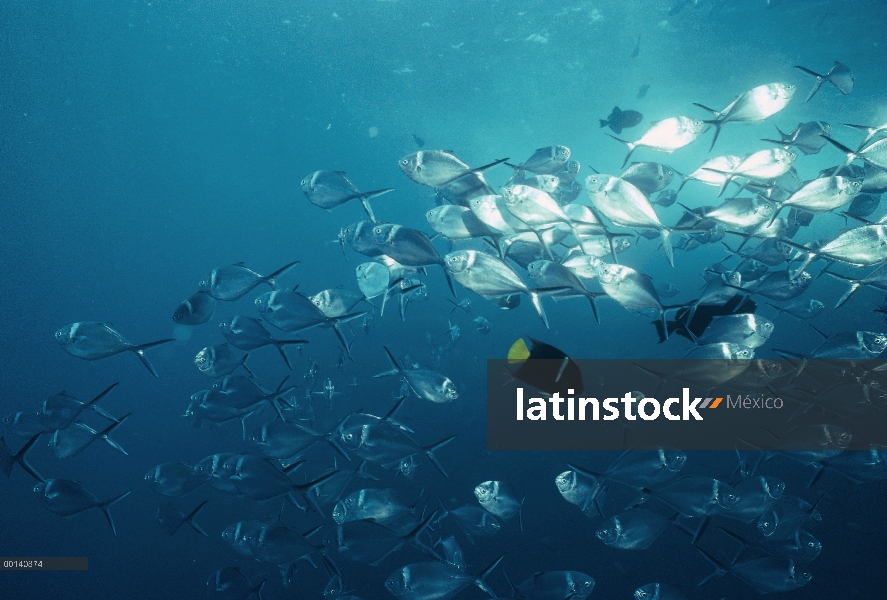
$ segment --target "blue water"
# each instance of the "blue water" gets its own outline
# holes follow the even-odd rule
[[[17,466],[0,484],[0,556],[89,556],[88,572],[0,573],[0,598],[179,598],[204,596],[208,574],[235,564],[255,583],[267,577],[264,598],[319,597],[329,576],[303,562],[296,583],[284,590],[276,569],[226,548],[219,533],[232,522],[277,514],[279,501],[260,504],[204,487],[178,500],[155,495],[143,481],[144,473],[161,462],[196,462],[212,453],[247,451],[236,423],[197,430],[182,416],[191,394],[212,384],[192,363],[200,348],[224,342],[215,324],[235,314],[256,315],[251,300],[267,287],[218,308],[212,321],[147,354],[161,375],[155,380],[130,353],[90,363],[68,355],[52,339],[57,328],[78,321],[107,321],[135,344],[184,334],[170,318],[175,308],[213,268],[241,261],[263,274],[300,259],[278,283],[311,294],[337,285],[356,290],[354,268],[368,259],[333,242],[340,228],[365,217],[359,203],[326,212],[308,203],[298,187],[302,177],[318,169],[341,170],[361,189],[397,188],[372,203],[378,218],[429,231],[423,214],[434,206],[433,190],[409,181],[397,168],[399,158],[417,150],[414,132],[431,148],[451,150],[472,166],[508,156],[519,162],[544,145],[565,144],[582,164],[580,183],[591,170],[618,174],[625,149],[597,128],[614,105],[644,113],[644,123],[621,136],[636,140],[651,121],[678,115],[707,118],[692,102],[725,107],[737,94],[760,84],[782,81],[799,86],[787,109],[762,124],[727,124],[713,152],[743,155],[765,147],[758,140],[812,119],[831,122],[833,136],[851,146],[859,135],[839,123],[881,124],[886,120],[884,2],[807,0],[711,2],[669,16],[669,0],[578,2],[399,2],[5,2],[0,5],[0,196],[0,414],[31,412],[62,389],[85,401],[115,381],[121,384],[101,404],[114,415],[134,414],[113,436],[130,454],[125,457],[100,442],[73,460],[57,459],[40,440],[28,458],[43,476],[78,480],[101,500],[131,489],[133,494],[114,507],[116,538],[97,509],[65,520],[40,506],[33,480]],[[673,357],[691,348],[685,339],[659,345],[650,321],[602,299],[602,325],[596,325],[584,300],[545,301],[551,328],[546,330],[527,302],[510,312],[459,288],[475,304],[473,314],[452,313],[464,336],[452,345],[446,333],[450,296],[439,268],[430,267],[426,278],[431,299],[408,306],[405,322],[388,310],[368,335],[354,327],[353,361],[338,371],[339,343],[329,330],[308,330],[302,355],[292,351],[295,384],[313,359],[345,394],[331,413],[319,402],[314,427],[324,431],[349,411],[387,412],[399,384],[371,376],[389,368],[382,345],[452,377],[461,397],[450,405],[411,399],[399,415],[423,445],[459,434],[439,455],[448,479],[423,459],[414,482],[372,466],[381,483],[357,480],[348,487],[392,487],[408,502],[438,496],[448,505],[474,504],[473,487],[485,480],[504,480],[525,497],[523,532],[510,520],[496,538],[460,539],[470,574],[509,552],[489,583],[501,596],[509,591],[502,570],[516,583],[538,571],[581,570],[598,580],[592,598],[628,598],[641,585],[656,581],[678,584],[693,599],[754,597],[756,592],[730,575],[696,590],[694,586],[712,570],[681,531],[669,530],[648,550],[631,554],[605,547],[593,536],[597,524],[562,499],[552,483],[568,462],[604,471],[617,453],[486,453],[485,448],[485,359],[502,357],[518,335],[529,335],[555,344],[573,357]],[[830,472],[808,490],[810,471],[777,457],[760,471],[787,481],[787,492],[818,504],[823,520],[807,526],[823,544],[809,584],[786,598],[884,598],[884,480],[856,485]],[[831,333],[854,330],[885,331],[881,292],[864,288],[839,310],[831,310],[845,286],[823,276],[804,294],[828,306],[815,325]],[[702,269],[724,257],[716,246],[677,255],[673,270],[653,242],[641,239],[621,261],[684,290],[676,301],[694,299]],[[346,589],[363,598],[391,598],[382,583],[394,569],[427,558],[408,547],[376,567],[342,562]],[[169,501],[186,513],[206,498],[210,501],[198,519],[210,537],[183,530],[169,539],[156,524],[155,511]],[[800,64],[823,73],[837,59],[852,67],[857,83],[848,97],[826,83],[810,103],[803,101],[814,80],[791,67]],[[710,133],[672,156],[640,148],[632,160],[662,161],[687,174],[709,157]],[[809,327],[782,316],[761,358],[779,346],[803,353],[821,340]],[[733,453],[693,453],[684,472],[728,479],[736,464]],[[264,347],[249,360],[263,386],[272,389],[288,373],[275,350]],[[844,159],[829,145],[795,164],[803,180]],[[839,216],[822,215],[796,241],[831,238],[845,225]],[[287,505],[283,521],[301,531],[332,521]],[[713,188],[690,182],[679,199],[695,207],[713,201]],[[313,477],[332,466],[332,451],[316,451],[307,466]],[[469,324],[476,314],[490,319],[494,331],[483,338]],[[487,173],[491,185],[502,185],[512,170],[500,166]],[[659,212],[669,224],[681,216],[675,206]],[[91,413],[83,418],[96,428],[105,422]],[[14,452],[24,441],[4,432]],[[452,523],[442,522],[440,534],[455,533]],[[463,597],[485,596],[473,587]]]

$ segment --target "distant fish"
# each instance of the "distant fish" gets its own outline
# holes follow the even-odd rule
[[[606,120],[599,120],[601,128],[608,126],[617,134],[621,133],[624,128],[630,128],[635,126],[640,123],[643,118],[642,114],[633,110],[622,111],[617,106],[613,110]]]
[[[414,142],[418,145],[416,146],[422,147],[425,145],[425,141],[422,137],[415,133],[413,133],[412,135]]]
[[[844,95],[851,93],[854,84],[855,78],[848,66],[835,60],[834,66],[825,75],[821,75],[811,70],[801,66],[795,65],[794,68],[798,69],[816,78],[816,83],[806,99],[808,102],[816,93],[822,84],[827,81],[831,83]]]
[[[584,387],[581,372],[577,363],[561,350],[529,337],[532,346],[528,348],[523,338],[519,338],[512,344],[507,356],[508,364],[519,365],[517,369],[510,372],[511,376],[520,381],[547,393],[570,389],[576,394],[581,393]]]
[[[640,86],[640,87],[637,94],[637,98],[640,99],[645,97],[650,86],[649,84],[644,84]]]
[[[640,43],[641,37],[642,36],[638,35],[637,42],[630,55],[630,58],[635,58],[639,55],[640,49]]]

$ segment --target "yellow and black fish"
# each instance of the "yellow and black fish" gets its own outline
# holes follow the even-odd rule
[[[562,351],[550,345],[528,337],[532,346],[528,348],[523,338],[519,338],[512,344],[507,356],[507,360],[510,365],[519,365],[516,369],[510,371],[510,375],[516,379],[549,394],[560,391],[564,394],[580,394],[583,389],[582,373],[577,363]]]

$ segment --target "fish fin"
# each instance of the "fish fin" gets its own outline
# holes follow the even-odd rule
[[[284,347],[285,343],[277,343],[275,345],[283,359],[290,371],[292,371],[292,366],[288,356],[284,350],[283,345]],[[291,343],[293,342],[288,342]]]
[[[715,117],[716,119],[720,117],[721,116],[721,112],[703,105],[698,103],[693,103],[693,105],[712,113]]]
[[[509,364],[514,364],[526,361],[530,356],[530,351],[522,337],[518,338],[512,345],[507,354],[507,360]]]
[[[104,417],[114,421],[118,420],[106,413],[98,407],[97,402],[101,399],[117,386],[120,382],[116,382],[104,390],[90,401],[84,405],[84,409],[88,408],[93,410]]]
[[[479,174],[480,173],[488,169],[503,163],[507,164],[507,162],[511,158],[503,158],[505,159],[500,159],[483,166],[471,169],[471,171]],[[461,177],[465,174],[458,176]]]
[[[636,147],[635,143],[631,142],[621,139],[609,134],[605,134],[610,137],[622,143],[627,145],[628,149],[628,152],[620,168],[624,168],[628,161],[631,155]]]
[[[444,476],[448,477],[447,473],[437,459],[434,453],[448,443],[457,437],[455,434],[441,441],[426,447],[422,448],[423,451],[429,459]]]
[[[609,120],[603,120],[599,119],[600,125],[600,129],[609,125]]]
[[[95,439],[103,439],[113,448],[125,455],[129,454],[116,442],[109,437],[110,433],[118,427],[131,416],[132,413],[128,413],[115,422],[114,422],[105,429],[95,434]]]
[[[156,346],[175,341],[175,338],[170,338],[131,347],[129,350],[135,353],[143,363],[148,370],[156,377],[159,377],[156,371],[144,354],[144,350]]]
[[[116,536],[116,527],[113,520],[112,516],[110,512],[110,507],[129,495],[132,491],[130,490],[115,497],[101,504],[100,507],[104,513],[110,525],[115,536]]]
[[[264,282],[269,284],[275,292],[278,289],[276,283],[276,278],[295,266],[301,262],[299,261],[294,261],[279,269],[273,273],[267,276],[262,279]]]
[[[660,231],[660,235],[662,243],[663,249],[665,252],[666,257],[671,267],[674,268],[674,260],[673,249],[670,236],[672,232],[667,228],[663,227]]]

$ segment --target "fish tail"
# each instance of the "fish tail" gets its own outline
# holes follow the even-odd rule
[[[805,102],[809,101],[815,94],[819,89],[826,77],[806,68],[801,66],[795,65],[794,68],[798,69],[816,78],[816,82],[813,88],[806,99]]]
[[[11,477],[11,471],[14,464],[17,463],[27,472],[40,482],[44,482],[46,480],[41,476],[30,466],[25,457],[26,453],[36,442],[43,433],[39,433],[31,437],[14,456],[6,444],[4,438],[0,437],[0,466],[7,477]]]
[[[296,265],[300,263],[300,261],[295,261],[290,263],[278,270],[262,279],[263,281],[271,286],[273,290],[277,290],[276,278],[286,272],[290,269]]]
[[[446,266],[443,266],[445,276],[447,280],[448,285],[451,292],[454,297],[458,297],[456,294],[451,274],[450,273]]]
[[[176,341],[175,338],[170,338],[131,347],[130,350],[136,354],[145,366],[154,377],[159,377],[156,371],[144,354],[144,350],[152,347],[157,346],[171,342]]]
[[[128,456],[128,453],[115,441],[109,437],[110,433],[112,432],[131,416],[132,413],[128,413],[110,425],[104,430],[96,434],[96,439],[103,439],[113,448],[123,454]]]
[[[116,536],[116,527],[110,512],[110,507],[129,495],[132,491],[130,490],[115,497],[101,504],[100,507],[104,513],[110,525],[115,536]]]
[[[196,532],[204,536],[209,536],[194,520],[196,516],[207,503],[209,500],[205,500],[200,504],[186,517],[185,522],[189,524]]]
[[[727,570],[726,566],[700,548],[696,547],[697,550],[710,562],[714,565],[716,569],[713,573],[702,580],[696,587],[700,587],[715,578],[722,575],[726,574]]]
[[[91,409],[95,412],[103,417],[112,421],[117,422],[118,420],[98,406],[97,402],[101,399],[117,386],[120,382],[116,382],[107,388],[85,405],[85,408]]]
[[[252,370],[247,366],[246,362],[250,355],[247,352],[243,357],[239,365],[241,367],[255,380],[256,377]]]
[[[857,154],[849,148],[841,144],[827,135],[821,134],[824,139],[836,147],[847,155],[847,159],[846,164],[836,168],[832,175],[834,175],[844,166],[849,165],[853,160],[857,158]]]
[[[601,120],[599,119],[600,124],[600,128],[603,128],[610,124],[608,120]]]
[[[398,374],[398,373],[402,372],[402,369],[397,361],[392,354],[388,348],[383,346],[383,350],[384,349],[392,365],[393,369],[373,376],[376,378]]]
[[[480,589],[489,594],[494,598],[498,597],[494,592],[487,587],[485,580],[489,575],[502,560],[506,554],[504,553],[486,568],[478,574],[475,583]]]
[[[438,450],[458,436],[454,435],[427,447],[423,448],[424,453],[440,472],[446,477],[448,477],[446,472],[434,454]]]
[[[629,142],[627,141],[609,134],[605,134],[610,137],[624,144],[628,147],[628,152],[622,164],[623,169],[628,160],[636,147],[635,143]]]
[[[712,150],[719,136],[723,122],[723,121],[719,119],[713,120],[707,120],[703,121],[704,123],[715,126],[715,131],[713,139],[710,147],[710,151]]]

